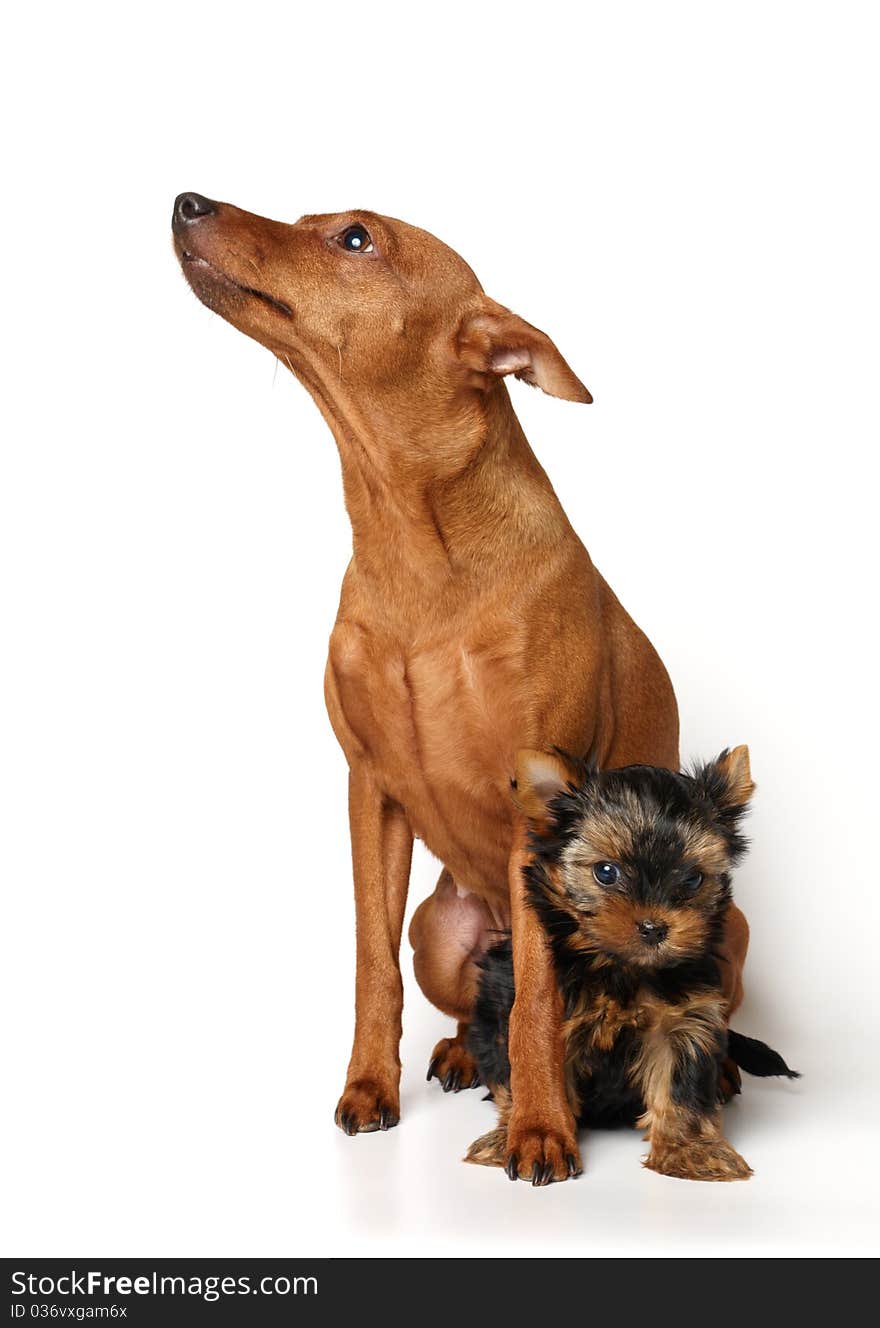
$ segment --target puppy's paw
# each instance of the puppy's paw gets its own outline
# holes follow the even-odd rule
[[[476,1061],[459,1038],[443,1038],[435,1047],[428,1067],[427,1080],[437,1078],[445,1092],[457,1092],[464,1088],[475,1088],[481,1083]]]
[[[752,1170],[745,1161],[725,1139],[708,1141],[696,1141],[688,1143],[665,1144],[662,1140],[654,1141],[644,1164],[647,1168],[668,1176],[701,1181],[728,1181],[748,1179],[752,1174]]]
[[[349,1082],[336,1108],[335,1123],[348,1135],[379,1130],[386,1130],[398,1124],[400,1118],[399,1097],[398,1092],[383,1088],[376,1082],[366,1077]]]
[[[549,1127],[540,1123],[518,1122],[514,1116],[509,1124],[507,1136],[507,1154],[504,1166],[510,1180],[520,1179],[530,1181],[533,1186],[542,1186],[554,1181],[562,1181],[579,1176],[583,1172],[574,1125],[563,1120]]]
[[[499,1127],[477,1139],[471,1144],[463,1161],[480,1165],[502,1167],[506,1165],[508,1155],[507,1140],[508,1136],[506,1128]]]

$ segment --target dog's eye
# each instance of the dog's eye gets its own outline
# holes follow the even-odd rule
[[[354,225],[347,228],[338,238],[338,243],[348,252],[357,253],[372,252],[373,244],[369,233],[363,226]]]
[[[698,871],[694,871],[684,878],[680,884],[681,892],[687,895],[694,895],[699,889],[703,882],[703,874]]]
[[[615,863],[607,861],[603,861],[593,865],[593,875],[598,884],[606,887],[614,885],[620,879],[620,869]]]

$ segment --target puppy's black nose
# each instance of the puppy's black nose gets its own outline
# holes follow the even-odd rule
[[[214,213],[217,207],[216,203],[209,199],[196,193],[189,192],[180,194],[175,201],[173,216],[174,223],[188,225],[198,221],[203,217]]]
[[[650,945],[656,945],[661,943],[666,937],[668,933],[668,925],[661,923],[657,923],[651,920],[646,919],[638,923],[638,930],[640,935],[645,942]]]

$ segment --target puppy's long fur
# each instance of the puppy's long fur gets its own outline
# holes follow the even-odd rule
[[[518,761],[517,798],[531,820],[533,858],[525,873],[530,907],[539,915],[550,948],[564,1006],[563,1041],[567,1090],[572,1111],[582,1126],[645,1125],[652,1143],[646,1165],[667,1174],[698,1179],[735,1179],[749,1176],[751,1170],[722,1137],[720,1126],[721,1070],[726,1058],[753,1074],[795,1076],[778,1054],[760,1042],[726,1030],[719,953],[731,891],[731,870],[747,847],[740,827],[752,790],[747,749],[740,747],[686,775],[642,765],[602,773],[559,753],[522,753]],[[483,1079],[491,1088],[501,1114],[498,1128],[472,1146],[467,1160],[508,1166],[505,1127],[509,1104],[508,1022],[515,995],[511,945],[505,939],[485,955],[469,1040]],[[535,1167],[532,1182],[540,1185],[552,1177]]]

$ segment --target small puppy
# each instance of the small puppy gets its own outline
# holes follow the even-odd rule
[[[514,797],[530,823],[533,861],[526,870],[529,902],[541,917],[553,956],[564,1012],[563,1034],[568,1098],[577,1121],[590,1125],[636,1124],[646,1129],[651,1148],[644,1165],[665,1175],[700,1180],[746,1179],[752,1170],[722,1135],[720,1100],[739,1090],[736,1064],[752,1074],[798,1076],[764,1043],[728,1031],[718,955],[731,893],[730,872],[747,848],[739,827],[753,792],[748,749],[742,745],[687,775],[645,765],[601,772],[560,752],[523,751],[517,758]],[[466,1161],[504,1166],[515,1180],[518,1163],[506,1153],[506,1124],[510,1110],[508,1021],[514,995],[510,939],[493,947],[484,958],[469,1043],[499,1111],[499,1127],[471,1145]],[[531,1183],[546,1184],[551,1176],[536,1166]]]

